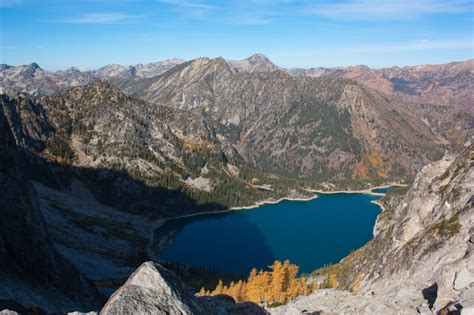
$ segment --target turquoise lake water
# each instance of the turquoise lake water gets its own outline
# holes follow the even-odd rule
[[[372,195],[351,193],[352,194],[322,194],[317,198],[310,201],[283,201],[277,204],[262,206],[254,209],[237,211],[216,215],[204,215],[191,218],[173,220],[169,221],[160,229],[163,233],[173,231],[171,245],[161,252],[159,258],[168,261],[181,263],[190,266],[206,266],[218,271],[246,274],[254,267],[258,269],[268,267],[275,259],[282,260],[288,259],[300,266],[300,272],[310,272],[326,264],[337,262],[354,250],[359,248],[372,238],[373,229],[377,216],[381,210],[379,206],[370,202],[381,198]]]

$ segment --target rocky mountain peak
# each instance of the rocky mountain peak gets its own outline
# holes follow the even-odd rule
[[[28,68],[36,70],[37,69],[41,69],[39,65],[35,62],[34,62],[30,64],[29,63]]]
[[[56,72],[56,74],[61,75],[78,75],[82,74],[86,72],[83,68],[74,66],[65,70],[61,70]]]
[[[34,62],[32,64],[26,65],[22,71],[22,74],[26,77],[30,78],[34,76],[37,71],[42,71],[42,70],[38,64]]]
[[[261,53],[256,53],[247,58],[246,60],[253,62],[264,62],[271,63],[270,59],[268,57]]]
[[[177,64],[185,62],[185,60],[178,58],[170,58],[172,59],[168,59],[164,61],[162,62],[164,63],[175,63]]]
[[[261,53],[257,53],[245,59],[236,61],[229,60],[228,63],[234,72],[241,73],[246,73],[267,72],[271,72],[279,69],[279,67],[272,63],[270,59]]]

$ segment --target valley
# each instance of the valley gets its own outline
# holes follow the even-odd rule
[[[0,315],[424,315],[474,315],[474,0],[272,0],[150,0],[0,0]]]
[[[363,266],[370,264],[377,270],[375,253],[385,246],[377,239],[391,231],[386,220],[393,215],[394,204],[408,191],[407,199],[417,182],[415,175],[433,161],[455,157],[455,152],[468,151],[473,134],[474,117],[463,107],[420,103],[335,74],[305,75],[270,65],[267,58],[258,54],[244,61],[203,58],[130,68],[115,66],[87,73],[78,69],[50,74],[36,66],[21,68],[3,66],[1,108],[3,143],[0,157],[2,174],[0,210],[24,214],[20,217],[8,215],[26,231],[41,225],[41,244],[36,257],[16,256],[16,248],[32,248],[30,232],[18,238],[10,228],[5,226],[0,249],[10,259],[3,264],[0,285],[14,289],[0,291],[0,304],[25,310],[12,301],[20,301],[29,309],[37,307],[46,312],[100,309],[103,304],[145,260],[159,262],[186,278],[194,293],[204,284],[211,289],[220,277],[235,280],[247,275],[252,268],[264,269],[275,260],[291,259],[316,287],[338,282],[335,288],[353,291],[364,274]],[[54,274],[72,273],[78,280],[70,284],[61,279],[30,274],[39,260]],[[145,264],[144,270],[154,275],[161,268]],[[416,232],[417,222],[408,220],[410,235]],[[37,298],[41,292],[47,292],[46,302]],[[241,305],[224,303],[229,309]],[[65,79],[79,74],[83,79]],[[44,90],[45,77],[49,88]]]

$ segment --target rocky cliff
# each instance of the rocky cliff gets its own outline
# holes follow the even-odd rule
[[[473,205],[474,179],[474,146],[470,145],[460,156],[447,155],[441,160],[427,165],[417,176],[412,187],[405,196],[393,196],[384,201],[384,210],[380,215],[374,231],[374,239],[361,249],[350,255],[338,264],[316,272],[314,280],[332,274],[338,288],[344,288],[354,293],[343,293],[337,290],[323,290],[308,297],[302,297],[285,306],[270,311],[276,314],[290,314],[303,309],[310,311],[331,311],[331,302],[338,305],[333,307],[343,313],[344,307],[355,312],[378,313],[385,308],[392,313],[412,314],[417,312],[425,314],[461,311],[462,314],[471,314],[474,310],[474,209]]]
[[[97,308],[101,303],[99,295],[92,283],[56,251],[51,242],[49,233],[39,207],[37,196],[30,182],[29,174],[33,167],[28,161],[27,155],[18,148],[4,113],[4,108],[0,105],[0,214],[2,218],[0,222],[0,309],[7,308],[15,310],[21,313],[37,311],[56,312],[64,312],[74,310],[89,310]]]

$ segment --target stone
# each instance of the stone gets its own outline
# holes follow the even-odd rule
[[[132,274],[122,287],[119,288],[110,298],[103,308],[100,314],[132,314],[136,313],[147,314],[191,314],[200,311],[199,306],[196,305],[187,289],[177,276],[159,265],[152,262],[145,262]]]
[[[118,289],[110,298],[103,308],[100,314],[171,314],[175,315],[194,314],[217,314],[221,315],[232,314],[249,314],[262,315],[267,314],[263,309],[254,303],[247,302],[243,303],[237,303],[230,297],[225,295],[198,297],[192,295],[184,283],[172,272],[153,262],[145,262],[133,273],[123,286]]]
[[[456,273],[454,281],[454,289],[459,291],[460,290],[466,287],[470,284],[474,282],[474,273],[470,272],[467,268],[464,268],[457,272]]]

